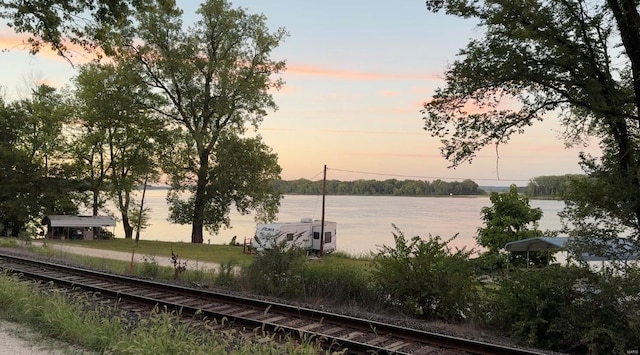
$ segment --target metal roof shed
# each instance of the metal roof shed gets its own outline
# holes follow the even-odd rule
[[[111,216],[82,216],[60,215],[47,215],[42,221],[42,225],[47,225],[48,227],[47,237],[63,237],[70,238],[72,234],[78,231],[81,233],[83,238],[87,238],[88,234],[86,232],[90,229],[101,227],[115,227],[116,222]]]
[[[81,216],[59,215],[48,215],[43,219],[42,224],[52,227],[79,227],[83,228],[88,227],[100,227],[115,226],[116,224],[115,220],[109,216]]]

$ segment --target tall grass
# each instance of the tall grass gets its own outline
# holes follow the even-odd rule
[[[181,321],[173,315],[160,311],[156,311],[133,322],[115,307],[101,304],[90,294],[70,294],[52,289],[45,291],[33,284],[21,281],[17,277],[0,273],[0,317],[10,320],[28,324],[45,335],[80,346],[85,349],[106,354],[282,354],[315,354],[322,353],[312,341],[302,344],[286,338],[282,344],[274,338],[261,334],[250,336],[231,329],[215,330],[211,327],[197,327]],[[210,319],[209,324],[216,322]]]

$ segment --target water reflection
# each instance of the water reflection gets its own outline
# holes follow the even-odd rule
[[[475,247],[475,237],[477,229],[483,225],[480,216],[481,208],[491,204],[487,197],[414,197],[374,196],[326,196],[326,204],[325,219],[338,222],[337,241],[337,250],[359,255],[377,251],[380,245],[393,245],[393,223],[408,237],[438,235],[447,240],[458,232],[459,236],[452,245],[456,247]],[[167,190],[148,190],[145,199],[145,205],[151,209],[150,226],[141,232],[141,239],[183,242],[190,242],[191,226],[170,224],[166,219],[169,214],[165,199]],[[297,221],[303,218],[321,219],[322,196],[286,195],[281,204],[278,220],[284,222]],[[234,212],[231,216],[232,229],[220,230],[219,235],[211,235],[205,232],[204,241],[214,244],[228,243],[236,235],[239,242],[253,235],[255,228],[254,215],[244,215]],[[545,213],[540,223],[540,229],[559,229],[561,225],[557,214],[564,206],[563,201],[537,200],[530,200],[532,207],[540,207]],[[116,236],[123,237],[120,223],[115,230]]]

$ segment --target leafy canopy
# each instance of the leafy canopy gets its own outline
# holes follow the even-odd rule
[[[590,178],[576,182],[590,187],[575,189],[565,197],[572,202],[566,215],[579,225],[586,220],[595,222],[575,230],[575,234],[590,233],[608,235],[613,224],[633,230],[635,235],[640,235],[640,152],[639,148],[640,126],[640,18],[637,0],[588,1],[584,0],[507,1],[503,0],[430,0],[425,3],[430,11],[440,11],[477,21],[482,30],[480,38],[471,40],[445,74],[446,85],[436,91],[431,100],[424,104],[425,129],[442,141],[441,153],[454,167],[472,160],[478,151],[487,146],[507,143],[513,134],[523,133],[525,129],[539,121],[557,118],[565,129],[563,137],[567,145],[584,144],[593,139],[601,145],[603,155],[597,158],[581,154],[581,165]],[[598,232],[604,218],[608,225]]]
[[[0,2],[0,18],[6,20],[9,26],[19,33],[28,33],[32,36],[27,40],[32,53],[37,53],[43,46],[48,45],[58,53],[65,56],[69,54],[68,44],[77,44],[87,48],[95,48],[99,42],[104,40],[113,35],[113,30],[125,24],[135,8],[147,0],[9,0]]]
[[[268,112],[277,108],[270,90],[281,88],[282,82],[277,76],[285,67],[285,62],[270,59],[271,53],[287,35],[284,29],[268,30],[264,15],[249,14],[245,9],[233,7],[225,0],[208,0],[201,4],[197,12],[199,19],[192,28],[185,29],[181,21],[182,12],[173,1],[150,1],[144,9],[136,14],[136,19],[111,46],[123,60],[128,62],[148,87],[163,98],[162,104],[149,107],[166,119],[166,125],[175,131],[175,144],[165,152],[164,169],[169,178],[172,189],[169,198],[172,222],[192,224],[192,243],[202,243],[204,227],[213,232],[228,224],[228,215],[232,201],[240,213],[247,213],[251,209],[258,210],[258,217],[273,219],[281,196],[268,183],[279,178],[280,168],[277,164],[277,157],[261,140],[259,135],[248,137],[248,128],[257,128]]]
[[[565,1],[427,1],[428,8],[435,11],[444,10],[450,14],[477,19],[484,32],[485,37],[473,40],[460,52],[460,58],[445,72],[446,87],[438,89],[432,99],[424,105],[425,129],[443,140],[442,154],[455,165],[471,160],[479,149],[490,144],[506,143],[512,134],[524,132],[524,128],[544,119],[549,112],[559,112],[562,122],[567,128],[566,137],[569,142],[582,139],[585,134],[608,138],[615,120],[637,119],[629,65],[613,46],[620,43],[611,14],[606,5],[577,0]],[[509,105],[519,106],[510,110]]]

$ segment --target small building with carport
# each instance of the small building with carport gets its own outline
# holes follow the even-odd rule
[[[91,240],[95,238],[101,239],[105,227],[116,227],[116,221],[110,216],[83,216],[61,215],[47,215],[42,221],[42,225],[48,226],[45,237],[51,239],[74,239]]]
[[[589,262],[596,261],[635,261],[640,260],[640,248],[629,239],[625,238],[617,238],[614,240],[600,241],[593,246],[598,252],[581,253],[576,257],[583,261]],[[568,247],[570,241],[570,237],[535,237],[506,243],[504,249],[509,252],[527,252],[527,267],[529,264],[529,252],[534,251],[553,251],[551,250],[571,252]]]

